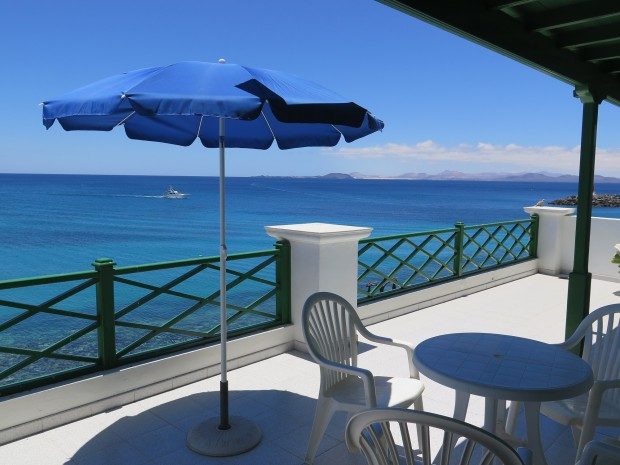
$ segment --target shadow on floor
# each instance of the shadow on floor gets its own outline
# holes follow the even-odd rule
[[[139,411],[136,406],[135,414],[121,412],[131,412],[131,407],[139,404],[131,404],[106,414],[119,417],[82,445],[65,465],[143,465],[244,464],[302,464],[316,405],[316,399],[286,391],[276,390],[230,391],[230,414],[252,419],[262,431],[262,442],[252,451],[236,457],[219,458],[205,457],[190,451],[186,446],[186,436],[188,431],[205,419],[219,416],[219,392],[209,392],[192,394]],[[342,443],[346,422],[346,416],[337,416],[333,420],[319,450],[319,454]]]

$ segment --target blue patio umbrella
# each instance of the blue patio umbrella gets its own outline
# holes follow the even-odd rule
[[[198,138],[206,148],[219,147],[220,163],[220,311],[221,357],[220,417],[206,420],[188,433],[188,446],[199,453],[216,456],[233,455],[249,450],[260,441],[261,431],[248,419],[228,416],[228,393],[226,349],[227,331],[226,298],[225,185],[225,147],[267,149],[275,140],[280,150],[312,146],[335,146],[341,138],[350,142],[382,129],[384,124],[363,107],[317,84],[286,73],[231,64],[221,59],[218,63],[182,62],[162,67],[147,68],[105,78],[43,103],[43,123],[48,129],[57,121],[66,131],[79,130],[109,131],[121,126],[129,138],[188,146]]]

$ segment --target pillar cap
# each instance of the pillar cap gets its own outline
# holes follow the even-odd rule
[[[576,208],[566,207],[560,207],[538,206],[531,206],[529,207],[524,207],[524,211],[529,214],[534,214],[552,216],[566,216],[574,214],[576,212]]]
[[[299,224],[264,226],[268,235],[279,240],[286,239],[284,240],[317,243],[345,242],[362,239],[370,235],[372,228],[368,227],[363,227],[342,225],[323,223],[306,223]]]

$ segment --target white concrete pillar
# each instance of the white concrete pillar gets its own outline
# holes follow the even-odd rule
[[[315,292],[326,291],[335,293],[345,298],[355,307],[357,300],[358,241],[370,235],[372,228],[318,223],[271,226],[265,226],[267,234],[279,240],[287,240],[291,247],[291,317],[294,327],[295,347],[305,351],[305,344],[301,327],[301,312],[306,299]]]
[[[538,214],[539,218],[538,233],[538,268],[540,273],[557,275],[562,272],[563,255],[566,255],[567,251],[563,250],[567,241],[564,236],[567,234],[566,221],[566,217],[575,213],[576,209],[572,208],[560,207],[533,206],[529,207],[525,207],[524,211],[529,214]],[[572,243],[574,247],[574,238]],[[574,229],[572,233],[574,237]]]

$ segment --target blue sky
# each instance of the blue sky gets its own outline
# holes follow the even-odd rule
[[[0,116],[0,172],[204,175],[217,175],[217,153],[197,143],[188,148],[126,139],[123,131],[66,133],[56,125],[47,132],[42,125],[38,103],[108,75],[186,60],[216,61],[223,56],[230,62],[285,71],[319,82],[370,109],[387,124],[384,131],[351,144],[342,143],[334,149],[312,148],[288,151],[228,150],[228,175],[312,175],[338,171],[388,175],[414,171],[434,173],[444,170],[520,172],[529,170],[577,173],[581,117],[581,108],[569,85],[371,0],[314,0],[308,3],[279,0],[176,1],[146,0],[93,2],[75,1],[0,0],[0,42],[3,48],[0,87],[5,110]],[[597,174],[620,176],[620,108],[606,103],[600,107],[599,122]]]

